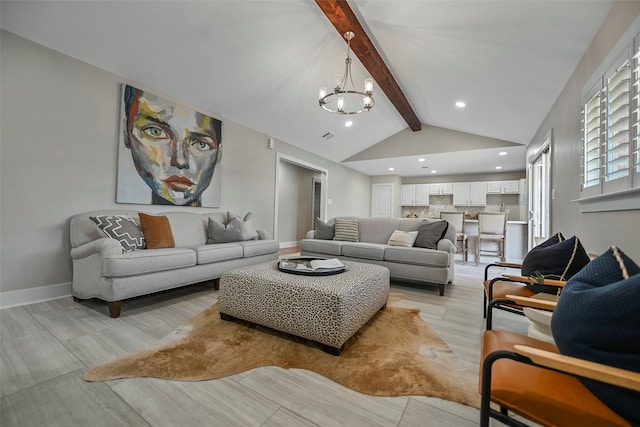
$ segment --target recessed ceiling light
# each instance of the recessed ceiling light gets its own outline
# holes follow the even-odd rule
[[[419,158],[418,160],[419,162],[423,162],[427,159],[423,158]]]
[[[351,127],[353,124],[353,122],[349,120],[350,121],[345,122],[345,127]]]
[[[461,108],[462,108],[466,107],[466,103],[462,101],[458,101],[455,103],[456,107]]]
[[[502,166],[496,166],[495,169],[502,169]]]
[[[396,170],[392,167],[389,167],[388,169],[389,171],[393,171]]]
[[[438,172],[436,170],[432,170],[431,173],[434,174]]]
[[[507,155],[507,152],[501,151],[503,152],[499,152],[498,155],[503,156]]]

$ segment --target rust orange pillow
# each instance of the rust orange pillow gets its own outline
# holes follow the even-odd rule
[[[173,238],[172,232],[168,218],[165,216],[158,216],[139,213],[139,216],[141,229],[145,239],[147,249],[168,248],[172,248],[176,246]]]

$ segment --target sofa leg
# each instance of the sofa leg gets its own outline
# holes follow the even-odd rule
[[[111,318],[117,318],[120,316],[122,304],[122,300],[118,301],[108,302],[109,313]]]
[[[220,278],[215,278],[217,279],[213,279],[214,290],[219,290]]]
[[[440,284],[438,285],[439,289],[439,295],[442,296],[444,295],[445,284]]]

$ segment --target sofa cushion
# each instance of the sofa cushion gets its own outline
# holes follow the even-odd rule
[[[437,244],[445,235],[449,226],[448,222],[443,220],[431,221],[424,220],[417,228],[418,234],[414,244],[414,246],[430,249],[437,249]]]
[[[193,266],[196,264],[196,252],[188,248],[163,248],[159,249],[153,249],[141,250],[125,253],[117,257],[103,258],[103,275],[106,277],[125,277],[163,271]]]
[[[326,223],[319,218],[316,218],[316,225],[314,238],[324,240],[330,240],[334,238],[335,230],[335,224],[330,225]]]
[[[359,242],[359,225],[357,220],[337,219],[335,221],[335,229],[334,240],[342,241]]]
[[[567,280],[579,271],[591,261],[589,257],[579,240],[576,236],[566,240],[561,240],[563,236],[559,233],[541,244],[533,248],[525,257],[522,264],[521,270],[522,276],[536,276],[538,273],[547,278],[559,280]],[[536,285],[529,285],[534,292],[540,292],[557,293],[557,288],[552,286]]]
[[[640,328],[638,328],[638,313],[640,313],[640,267],[616,247],[611,247],[608,251],[592,261],[566,283],[559,299],[551,321],[553,336],[560,351],[563,354],[633,371],[640,373],[639,355],[640,351]],[[590,380],[583,379],[583,383],[601,400],[609,407],[635,425],[640,425],[640,393]]]
[[[394,218],[381,218],[378,217],[374,218],[361,218],[359,221],[359,229],[360,241],[372,243],[386,244],[394,230],[407,231],[412,231],[416,229],[409,230],[401,228],[401,220]]]
[[[98,215],[89,217],[96,225],[102,235],[119,241],[123,249],[123,252],[130,252],[139,249],[145,249],[145,243],[144,236],[139,227],[131,217],[124,215]]]
[[[279,243],[274,240],[251,240],[247,241],[239,242],[237,243],[242,246],[243,250],[244,257],[250,257],[274,253],[277,253],[279,249]]]
[[[422,248],[413,247],[409,248],[401,247],[387,246],[384,252],[384,260],[392,262],[420,265],[435,267],[447,267],[449,264],[449,252],[430,250]]]
[[[204,264],[223,261],[233,259],[242,258],[244,255],[243,247],[237,243],[222,243],[220,244],[208,244],[196,247],[195,249],[197,258],[197,264]]]
[[[395,230],[390,237],[387,244],[391,246],[412,247],[418,235],[418,231],[405,231]]]
[[[303,239],[300,243],[301,251],[303,252],[318,253],[330,255],[342,255],[341,249],[343,242],[332,240],[307,239]]]
[[[248,212],[243,219],[242,217],[231,212],[228,212],[228,216],[229,222],[234,221],[238,221],[239,225],[242,241],[253,240],[258,240],[258,234],[254,225],[253,216],[252,212]]]
[[[175,247],[175,244],[170,224],[168,218],[164,215],[159,216],[155,215],[151,215],[140,212],[139,215],[140,223],[142,232],[145,238],[147,249],[170,248]]]
[[[374,243],[358,242],[347,242],[342,245],[342,255],[350,257],[374,260],[384,260],[384,253],[386,245]]]

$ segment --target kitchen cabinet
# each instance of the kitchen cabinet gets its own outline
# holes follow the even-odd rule
[[[438,183],[434,184],[429,184],[429,194],[436,195],[449,195],[453,194],[453,184],[451,183]]]
[[[402,206],[429,206],[429,184],[406,184],[402,186]]]
[[[454,206],[486,206],[487,182],[468,182],[464,183],[453,183],[453,202]]]
[[[506,181],[491,181],[487,183],[487,194],[520,194],[520,184],[519,180],[508,180]]]

